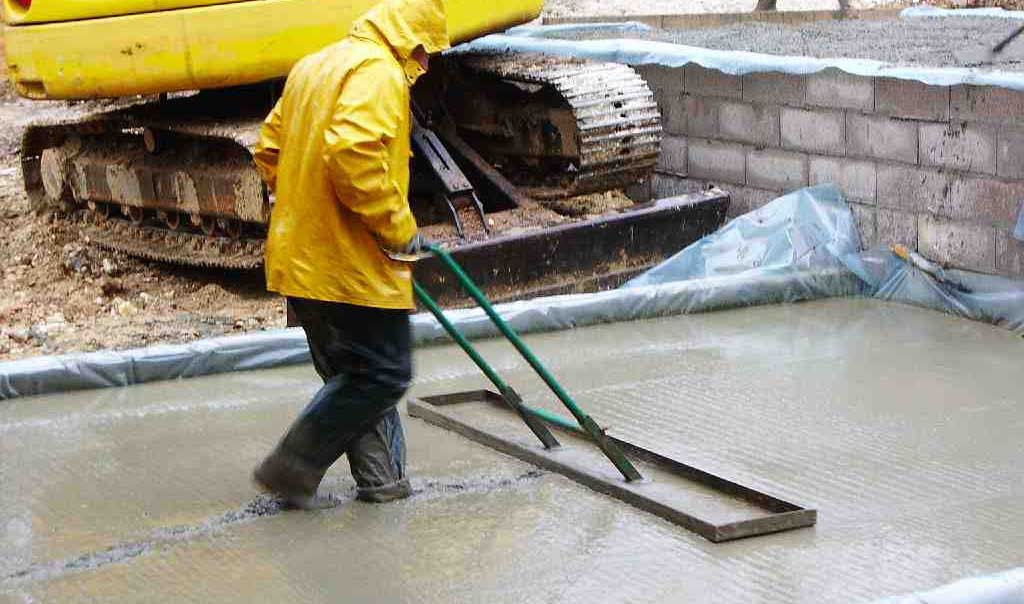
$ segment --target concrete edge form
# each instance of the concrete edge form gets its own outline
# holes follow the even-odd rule
[[[165,345],[121,351],[109,351],[42,357],[0,363],[0,399],[134,384],[304,363],[310,359],[305,336],[301,329],[287,329],[253,334],[207,339],[181,345]],[[498,312],[520,333],[563,330],[581,326],[708,311],[749,305],[790,302],[864,293],[858,277],[837,269],[822,271],[801,271],[771,276],[728,276],[586,294],[556,296],[497,305]],[[448,312],[449,319],[470,338],[497,336],[496,329],[481,309],[462,309]],[[426,313],[413,316],[414,341],[419,344],[443,341],[447,336],[435,319]],[[751,299],[748,292],[759,291],[758,299]]]
[[[967,578],[930,590],[876,600],[873,604],[967,604],[971,603],[986,604],[1019,604],[1024,601],[1024,567],[1019,567],[1001,573]]]
[[[915,81],[938,86],[954,86],[964,84],[994,86],[1015,90],[1024,90],[1024,74],[997,70],[987,71],[970,68],[901,66],[876,60],[845,58],[821,58],[775,55],[748,52],[716,50],[656,41],[614,38],[615,27],[626,31],[647,28],[645,24],[633,21],[621,23],[547,25],[526,25],[513,28],[504,33],[489,35],[458,47],[453,52],[516,52],[549,54],[636,65],[660,65],[668,67],[680,67],[691,63],[732,75],[771,72],[799,75],[811,74],[834,68],[856,76],[889,78]],[[595,40],[569,40],[557,38],[569,31],[596,28],[605,32],[611,37]]]

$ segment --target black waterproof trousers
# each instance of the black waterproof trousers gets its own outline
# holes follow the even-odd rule
[[[396,406],[412,380],[411,331],[408,311],[391,310],[296,298],[288,299],[307,336],[314,366],[325,383],[295,421],[263,466],[282,478],[276,486],[284,495],[313,495],[329,466],[346,453],[361,500],[382,501],[408,494],[408,482],[405,476],[405,440]]]

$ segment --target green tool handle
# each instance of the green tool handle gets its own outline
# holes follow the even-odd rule
[[[513,391],[485,360],[459,330],[447,319],[442,310],[420,285],[414,281],[413,286],[415,294],[420,301],[438,321],[444,329],[494,385],[502,396],[508,398],[508,394]]]
[[[576,423],[557,414],[547,410],[526,405],[523,405],[524,409],[529,413],[545,421],[558,426],[569,431],[578,433],[582,430]]]
[[[536,413],[522,403],[521,398],[516,391],[507,384],[502,379],[454,325],[450,323],[442,310],[422,287],[414,281],[413,285],[416,296],[420,301],[434,316],[445,330],[495,386],[507,404],[512,407],[547,449],[554,448],[560,446],[557,440],[543,423]]]
[[[538,375],[575,418],[581,427],[592,436],[595,442],[623,475],[627,481],[639,480],[643,478],[617,446],[609,442],[603,431],[590,416],[583,411],[515,332],[500,316],[472,280],[446,251],[434,245],[430,245],[426,248],[441,260],[453,273],[466,291],[484,311],[498,329],[512,344]],[[453,325],[450,333],[455,332]],[[418,295],[423,289],[418,289]]]

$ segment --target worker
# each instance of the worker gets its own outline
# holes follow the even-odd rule
[[[410,141],[410,87],[427,69],[429,55],[449,48],[444,0],[385,0],[356,21],[345,39],[301,60],[290,72],[281,97],[263,125],[255,154],[256,165],[275,196],[266,249],[265,270],[268,289],[286,296],[306,334],[313,362],[324,383],[253,476],[258,486],[281,497],[287,505],[303,509],[320,509],[337,505],[338,499],[330,493],[318,494],[318,487],[327,469],[346,453],[360,501],[383,502],[407,497],[412,493],[405,472],[405,441],[396,407],[412,378],[410,311],[413,307],[411,265],[390,259],[389,253],[417,254],[425,245],[408,204]]]

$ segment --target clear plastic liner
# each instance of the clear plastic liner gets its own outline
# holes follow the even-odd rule
[[[846,258],[847,266],[868,285],[874,298],[910,304],[1000,326],[1024,336],[1024,282],[1000,277],[950,269],[926,270],[885,250],[873,250]]]
[[[0,399],[76,390],[123,386],[153,381],[193,377],[233,371],[270,368],[309,362],[310,354],[304,333],[299,328],[236,336],[205,339],[182,345],[160,345],[131,350],[98,352],[29,358],[0,364]]]
[[[1013,235],[1017,240],[1024,241],[1024,202],[1022,202],[1019,210],[1017,223]]]
[[[900,18],[910,18],[961,17],[982,17],[1016,19],[1024,19],[1024,11],[1014,10],[1009,10],[999,7],[966,8],[950,9],[926,5],[906,7],[900,13]]]
[[[798,75],[813,74],[833,67],[850,74],[867,77],[882,77],[918,81],[929,85],[950,86],[965,84],[997,86],[1017,90],[1024,90],[1024,74],[1010,71],[961,67],[936,67],[899,65],[875,60],[843,57],[825,58],[765,54],[752,52],[709,49],[666,42],[615,37],[649,29],[646,25],[635,22],[561,25],[525,25],[513,28],[504,33],[488,35],[458,46],[449,52],[455,53],[478,52],[514,52],[539,53],[637,65],[657,65],[679,67],[692,63],[734,75],[765,72],[777,72]],[[572,39],[580,31],[598,32],[603,39]]]
[[[654,268],[626,283],[625,288],[744,273],[750,276],[761,275],[766,276],[840,268],[846,266],[842,259],[860,251],[859,236],[853,216],[839,189],[832,185],[819,185],[790,193],[731,221],[716,232],[704,237]]]
[[[1024,566],[999,573],[962,579],[950,584],[929,590],[877,600],[873,604],[1024,604]]]
[[[761,208],[739,217],[623,286],[627,288],[709,278],[724,275],[743,275],[756,287],[765,279],[782,275],[813,275],[821,271],[844,269],[856,275],[861,284],[859,294],[884,300],[907,303],[1001,326],[1024,336],[1024,282],[1000,277],[944,268],[907,249],[905,259],[888,250],[860,251],[859,237],[853,217],[838,188],[829,184],[802,189],[776,199]],[[759,291],[742,292],[748,301],[759,300]],[[832,292],[833,296],[851,295],[846,290]]]

